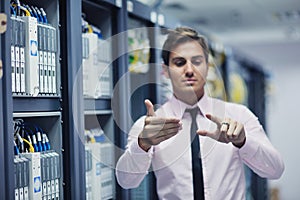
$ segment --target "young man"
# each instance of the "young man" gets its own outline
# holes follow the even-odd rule
[[[279,178],[283,172],[284,165],[281,157],[270,142],[256,116],[244,106],[226,102],[209,97],[205,94],[204,87],[208,70],[208,60],[209,50],[205,39],[195,31],[189,28],[181,27],[169,33],[168,37],[163,47],[163,69],[166,76],[171,79],[173,90],[173,97],[163,105],[155,113],[152,104],[149,100],[144,101],[147,108],[147,115],[139,119],[133,126],[129,134],[128,143],[126,150],[117,163],[116,174],[119,184],[125,188],[133,188],[138,186],[150,169],[154,171],[157,181],[157,192],[160,199],[168,199],[172,200],[179,199],[218,199],[222,200],[227,199],[245,199],[245,187],[244,163],[256,173],[262,177],[274,179]]]

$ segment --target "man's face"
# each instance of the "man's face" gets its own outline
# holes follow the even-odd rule
[[[174,94],[179,99],[183,100],[191,98],[194,100],[198,100],[203,96],[204,92],[204,87],[206,80],[208,69],[203,50],[201,45],[194,41],[190,41],[185,43],[179,44],[178,46],[171,50],[169,60],[169,66],[164,66],[165,73],[170,80],[171,78]]]

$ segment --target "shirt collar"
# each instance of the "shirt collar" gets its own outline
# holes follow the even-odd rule
[[[192,106],[185,103],[176,98],[174,95],[171,97],[170,101],[172,108],[174,116],[181,119],[186,109],[191,109],[197,107],[199,108],[201,113],[204,115],[208,113],[213,109],[211,109],[211,105],[212,105],[209,97],[205,94],[204,94],[202,98],[194,105]],[[177,109],[174,109],[175,108]]]

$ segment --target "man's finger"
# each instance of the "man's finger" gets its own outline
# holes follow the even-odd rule
[[[205,136],[215,139],[217,138],[217,132],[210,132],[206,130],[197,130],[197,132],[196,132],[198,135]]]
[[[233,133],[233,138],[236,139],[238,138],[243,129],[243,125],[240,123],[238,123],[234,132]]]
[[[158,124],[155,125],[151,124],[147,125],[147,127],[145,127],[145,131],[146,130],[150,132],[162,131],[170,129],[177,128],[177,129],[181,128],[181,126],[178,122],[177,124],[166,124],[162,125]]]
[[[206,117],[210,120],[217,124],[219,126],[221,126],[222,120],[219,118],[210,114],[206,114]]]
[[[145,102],[144,102],[147,109],[147,116],[155,116],[155,114],[152,102],[150,100],[146,99]]]
[[[208,132],[208,131],[203,130],[199,130],[198,129],[197,134],[203,136],[207,136]]]
[[[166,118],[154,117],[150,117],[146,119],[145,122],[147,124],[157,125],[160,124],[162,125],[172,123],[176,124],[180,123],[180,120],[175,118]]]

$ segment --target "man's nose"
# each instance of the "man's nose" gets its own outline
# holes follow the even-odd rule
[[[186,72],[190,71],[194,71],[194,65],[191,63],[193,62],[187,61],[185,67],[185,71],[188,71]]]
[[[188,60],[185,66],[185,72],[186,76],[190,77],[193,76],[194,71],[194,67],[192,63],[189,61]]]

